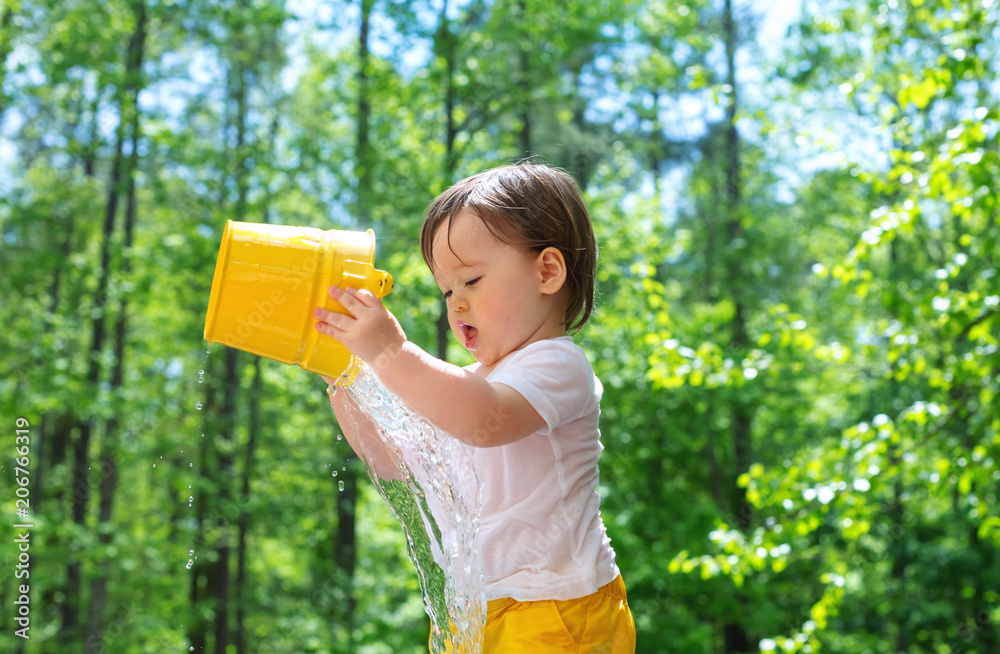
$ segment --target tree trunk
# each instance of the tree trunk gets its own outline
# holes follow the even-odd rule
[[[713,425],[716,399],[714,392],[710,391],[705,396],[706,408],[702,418],[706,434],[705,457],[708,463],[710,494],[721,512],[727,512],[731,509],[726,497],[726,493],[722,470],[718,460],[717,451],[716,433]]]
[[[358,105],[355,162],[357,169],[357,199],[356,216],[360,224],[366,226],[371,222],[372,182],[371,155],[369,141],[371,107],[369,97],[369,78],[368,74],[369,58],[369,49],[368,45],[370,14],[374,0],[361,0],[361,17],[358,42],[358,68],[356,76],[358,87]]]
[[[116,146],[116,154],[112,168],[101,247],[101,264],[98,273],[98,285],[95,295],[95,316],[93,321],[86,387],[97,389],[101,373],[100,360],[105,338],[105,311],[108,280],[110,273],[110,252],[117,207],[123,155],[123,129],[120,125]],[[92,416],[77,416],[78,435],[73,447],[72,516],[74,523],[81,528],[85,528],[87,506],[89,499],[88,471],[90,467],[89,453],[93,422]],[[81,562],[77,560],[68,563],[66,597],[62,610],[61,641],[66,642],[76,641],[81,584]]]
[[[663,133],[663,129],[659,119],[659,110],[660,88],[655,86],[651,91],[653,108],[652,117],[652,124],[650,162],[650,166],[653,177],[653,187],[659,209],[660,203],[661,181],[665,158],[665,153]]]
[[[218,513],[216,517],[217,539],[215,545],[218,557],[213,572],[211,584],[215,594],[215,614],[214,645],[216,654],[225,654],[229,636],[229,564],[231,547],[230,540],[229,519],[225,514],[231,508],[229,483],[232,473],[232,461],[228,444],[234,439],[236,423],[236,402],[240,385],[238,364],[239,360],[239,350],[227,347],[225,353],[225,371],[223,379],[223,400],[219,415],[220,426],[218,436],[224,443],[217,457]]]
[[[126,209],[124,224],[124,247],[122,263],[123,277],[127,279],[131,272],[130,251],[132,247],[136,210],[135,174],[138,164],[138,147],[141,136],[140,113],[137,101],[141,80],[141,70],[146,32],[146,7],[143,1],[134,7],[136,26],[129,48],[126,75],[128,111],[122,106],[123,119],[130,113],[131,150],[127,173]],[[117,481],[116,459],[118,418],[110,418],[107,423],[100,469],[98,531],[98,542],[103,546],[111,541],[111,530],[108,526],[111,520]],[[100,638],[107,595],[108,561],[104,559],[98,563],[99,573],[92,583],[85,643],[86,651],[100,652],[103,647]],[[122,387],[127,326],[127,297],[123,294],[119,301],[119,310],[115,327],[115,359],[110,386],[112,394]]]
[[[249,502],[250,486],[254,462],[255,451],[260,428],[261,367],[259,356],[254,361],[254,373],[250,398],[248,433],[240,498],[240,515],[238,523],[236,594],[236,624],[234,638],[237,654],[244,654],[248,653],[245,632],[245,595],[247,559],[246,552],[247,536],[250,523]]]
[[[353,463],[343,466],[337,477],[331,477],[335,485],[337,524],[332,550],[336,578],[343,593],[344,602],[336,604],[334,615],[337,625],[343,628],[346,648],[348,652],[353,651],[354,614],[356,606],[356,600],[353,589],[356,560],[356,509],[358,494],[358,476]],[[338,484],[343,484],[342,490]]]
[[[102,95],[99,88],[91,105],[91,121],[88,141],[85,145],[81,156],[83,161],[85,174],[89,177],[94,177],[96,170],[96,162],[98,147],[98,142],[100,138],[99,129],[99,115],[100,103]]]
[[[449,1],[445,0],[440,13],[438,31],[436,37],[442,44],[446,66],[444,107],[446,124],[445,144],[446,148],[444,167],[444,177],[446,185],[453,183],[457,164],[455,149],[457,130],[455,119],[456,100],[454,83],[455,71],[455,42],[447,15]],[[437,356],[442,360],[447,360],[447,347],[450,331],[446,302],[442,296],[440,303],[440,310],[436,325],[437,345]]]
[[[74,416],[68,411],[57,411],[46,414],[42,429],[45,448],[37,482],[37,490],[33,490],[33,495],[38,494],[34,502],[37,512],[45,511],[46,516],[64,512],[65,506],[66,486],[65,482],[56,485],[49,482],[43,483],[41,477],[48,471],[55,471],[66,462],[68,444],[72,437],[71,431],[76,423]],[[66,594],[66,584],[57,582],[48,585],[42,590],[41,605],[54,607],[60,605],[56,600],[57,594]],[[65,537],[54,534],[49,542],[55,547],[65,547]]]
[[[598,162],[606,153],[602,150],[595,150],[586,139],[578,148],[575,157],[576,170],[573,171],[582,190],[586,191],[589,184],[589,180],[596,168]],[[581,78],[583,74],[583,66],[575,66],[572,72],[573,86],[572,104],[573,112],[573,123],[578,133],[582,137],[588,133],[588,125],[586,119],[586,102],[581,95]]]
[[[229,615],[230,556],[231,552],[229,518],[225,515],[231,504],[227,501],[231,498],[229,482],[232,472],[232,459],[228,447],[224,447],[218,457],[219,506],[223,509],[217,517],[219,532],[217,547],[218,556],[214,579],[215,601],[215,653],[226,654],[230,634]],[[236,136],[234,164],[237,192],[237,199],[234,216],[235,221],[245,222],[248,190],[246,141],[247,123],[247,76],[243,25],[236,27],[234,38],[234,55],[230,69],[230,88],[235,107]],[[227,347],[223,402],[221,413],[220,438],[230,442],[235,439],[237,422],[236,401],[240,386],[238,362],[240,351]],[[241,9],[245,9],[245,2],[240,2]],[[236,517],[242,517],[242,510]]]
[[[50,411],[43,415],[40,423],[37,453],[37,471],[33,484],[32,494],[36,512],[42,512],[42,506],[52,499],[56,500],[56,505],[61,505],[65,498],[65,483],[50,488],[46,484],[49,472],[54,471],[65,462],[69,432],[72,427],[72,417],[65,408]],[[71,214],[67,216],[65,231],[60,249],[60,255],[54,271],[49,293],[48,315],[55,316],[59,308],[62,289],[62,276],[72,250],[72,241],[75,223],[74,218]],[[57,592],[65,593],[65,587],[57,583],[47,585],[43,592],[42,601],[43,606],[56,606],[55,596]],[[52,544],[62,544],[62,536],[53,536]],[[45,329],[50,330],[52,322],[48,322]]]
[[[519,52],[519,88],[524,95],[520,106],[521,132],[520,130],[521,157],[529,157],[532,153],[531,128],[531,85],[529,80],[530,64],[529,52],[522,47],[522,43],[515,44]],[[525,0],[518,0],[517,4],[518,10],[518,18],[517,23],[523,27],[528,25],[527,9]]]
[[[741,352],[747,347],[746,323],[742,289],[743,277],[741,246],[742,235],[741,212],[741,174],[739,154],[740,144],[736,127],[737,95],[735,64],[737,38],[731,0],[726,0],[722,18],[727,64],[728,104],[726,114],[725,148],[726,156],[726,204],[727,212],[726,235],[728,240],[727,265],[728,282],[732,290],[731,295],[735,310],[731,325],[730,349],[735,360],[742,360]],[[735,521],[737,527],[746,533],[751,525],[752,509],[746,498],[746,490],[737,483],[738,477],[749,469],[751,460],[751,445],[750,440],[751,422],[749,408],[740,398],[734,398],[732,408],[733,448],[734,468],[732,478],[733,506],[736,512]],[[740,621],[743,616],[736,616],[724,625],[725,652],[752,652],[749,636]]]
[[[7,107],[7,103],[2,91],[5,79],[6,67],[6,61],[12,49],[10,35],[12,30],[11,25],[13,21],[13,13],[12,3],[6,2],[0,14],[0,122]]]
[[[726,0],[726,7],[723,19],[728,66],[727,81],[730,88],[727,111],[726,152],[727,235],[730,251],[727,257],[729,283],[732,289],[732,298],[735,310],[731,325],[731,349],[738,354],[747,347],[746,318],[741,285],[744,278],[741,253],[732,251],[742,239],[740,195],[741,191],[739,148],[739,139],[736,124],[737,94],[736,89],[735,64],[736,37],[731,7],[731,0]],[[751,454],[749,412],[741,401],[734,404],[734,457],[736,468],[734,479],[749,469]],[[742,529],[749,528],[752,509],[746,501],[745,489],[737,488],[737,524]]]
[[[236,597],[236,622],[234,638],[237,654],[247,654],[248,650],[245,625],[246,617],[247,544],[251,516],[248,509],[250,489],[257,443],[260,432],[260,406],[262,382],[260,357],[254,357],[254,374],[251,388],[249,410],[248,437],[245,455],[238,526]],[[265,146],[267,152],[272,152],[278,128],[278,109],[270,126],[268,141]],[[269,223],[270,194],[267,194],[262,212],[263,223]]]
[[[111,247],[125,164],[123,147],[126,136],[126,124],[129,104],[137,97],[145,26],[145,18],[137,25],[129,47],[126,77],[119,96],[119,123],[116,133],[115,153],[109,175],[108,192],[102,238],[100,267],[97,272],[98,282],[95,295],[91,342],[86,380],[88,388],[98,388],[102,367],[100,362],[106,335],[105,315],[111,266]],[[88,471],[90,467],[90,444],[94,422],[91,416],[78,416],[78,436],[73,446],[74,462],[72,493],[72,519],[78,527],[85,528],[89,492]],[[59,640],[64,643],[77,641],[78,637],[80,594],[82,586],[82,570],[80,561],[73,561],[67,565],[66,599],[62,607],[62,621]],[[138,11],[144,17],[144,6]]]
[[[336,603],[333,615],[335,626],[343,629],[346,651],[354,651],[354,616],[356,605],[354,582],[356,562],[356,516],[359,474],[355,462],[344,466],[335,482],[335,502],[337,517],[336,535],[333,544],[332,553],[338,584],[344,596],[344,603]],[[374,0],[361,0],[361,11],[358,38],[358,68],[356,77],[358,86],[357,123],[355,161],[357,168],[358,200],[356,210],[358,221],[363,225],[369,225],[372,219],[372,158],[370,140],[369,57],[369,37],[370,17]]]
[[[230,480],[232,461],[227,443],[216,449],[211,446],[212,441],[203,440],[199,453],[201,473],[208,487],[218,489],[215,498],[210,498],[204,493],[198,493],[195,501],[198,530],[194,557],[203,557],[192,565],[191,587],[189,595],[194,615],[188,637],[195,651],[208,651],[209,624],[202,616],[201,603],[212,601],[214,614],[213,643],[215,653],[224,654],[229,640],[229,524],[224,512],[230,509]],[[236,397],[239,391],[239,351],[222,345],[224,354],[221,369],[210,370],[206,377],[206,395],[202,429],[210,431],[222,441],[232,441],[236,423]],[[232,157],[228,139],[230,127],[237,123],[236,158],[241,157],[243,136],[238,124],[245,119],[238,116],[233,120],[231,106],[240,93],[239,73],[234,73],[231,67],[227,82],[221,137],[225,173],[230,170]],[[227,179],[224,175],[217,203],[219,213],[225,212]],[[216,561],[208,563],[204,552],[209,548],[216,549]],[[206,368],[217,368],[216,359],[208,361]]]
[[[187,631],[189,643],[195,652],[205,652],[207,639],[207,623],[201,615],[199,605],[202,600],[201,587],[207,584],[210,568],[204,553],[207,542],[205,527],[208,510],[208,499],[206,493],[197,491],[192,494],[195,498],[194,506],[196,528],[191,557],[188,566],[191,570],[189,597],[192,617],[190,626]],[[199,440],[198,468],[201,476],[205,481],[204,487],[210,487],[209,460],[209,442],[202,433]],[[206,409],[209,404],[206,396]],[[200,559],[195,559],[201,554]],[[204,424],[200,428],[205,429]]]

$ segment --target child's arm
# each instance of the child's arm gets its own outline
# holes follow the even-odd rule
[[[395,456],[387,446],[371,418],[360,409],[346,391],[342,390],[338,393],[331,393],[330,399],[337,421],[353,451],[367,461],[378,477],[384,480],[402,480],[404,476],[397,466]],[[322,377],[328,384],[334,382],[332,378]]]
[[[459,367],[437,359],[407,340],[397,321],[377,297],[365,290],[349,289],[345,291],[333,285],[329,290],[330,296],[352,314],[345,315],[318,308],[314,312],[317,330],[338,340],[371,366],[385,385],[438,428],[473,446],[488,447],[504,445],[521,439],[544,427],[545,422],[535,409],[516,391],[502,384],[491,384],[481,377]]]

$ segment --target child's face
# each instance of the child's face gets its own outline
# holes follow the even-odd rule
[[[462,211],[452,219],[450,233],[446,222],[437,229],[432,244],[435,280],[446,297],[449,325],[459,340],[481,364],[490,368],[512,352],[538,340],[565,335],[564,308],[552,293],[543,289],[540,256],[521,247],[504,244],[496,239],[478,216],[470,211]]]

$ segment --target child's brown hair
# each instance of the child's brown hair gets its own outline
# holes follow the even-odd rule
[[[421,250],[425,262],[433,270],[432,246],[434,235],[441,225],[450,231],[451,221],[465,208],[478,215],[492,235],[501,242],[539,252],[548,247],[556,247],[566,261],[568,294],[565,316],[566,331],[578,331],[592,314],[594,302],[597,247],[590,218],[579,187],[575,180],[564,171],[540,164],[519,163],[488,170],[458,182],[439,195],[427,208],[420,236]]]

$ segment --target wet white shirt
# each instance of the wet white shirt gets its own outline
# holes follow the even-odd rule
[[[598,425],[599,404],[603,389],[583,351],[569,336],[535,342],[507,356],[485,378],[491,383],[507,385],[522,395],[547,423],[543,429],[510,445],[491,448],[473,448],[473,456],[482,487],[482,508],[478,538],[485,578],[487,600],[509,597],[519,601],[575,599],[591,594],[619,575],[613,551],[599,512],[600,497],[596,490],[599,478],[598,461],[602,447]],[[467,367],[476,372],[479,363]]]

